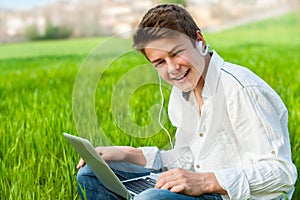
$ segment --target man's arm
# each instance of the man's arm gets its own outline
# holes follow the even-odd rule
[[[110,146],[106,147],[97,147],[96,150],[102,157],[104,160],[111,161],[126,161],[137,165],[144,166],[146,165],[146,160],[141,149],[139,149],[127,146]],[[77,169],[78,169],[84,166],[85,164],[84,160],[82,159],[80,159],[79,164],[78,162]]]
[[[131,147],[121,147],[123,150],[125,154],[124,159],[124,160],[137,165],[144,166],[146,165],[146,159],[144,155],[142,150],[140,149],[135,148]]]
[[[221,186],[226,189],[230,197],[234,199],[246,199],[251,198],[251,195],[255,196],[264,195],[264,198],[271,199],[281,194],[281,192],[288,192],[293,186],[297,177],[297,171],[291,160],[291,155],[287,125],[287,114],[286,109],[278,96],[267,87],[249,86],[242,89],[233,99],[229,104],[228,113],[232,128],[239,143],[241,148],[240,154],[249,165],[242,168],[232,168],[224,169],[214,172]]]

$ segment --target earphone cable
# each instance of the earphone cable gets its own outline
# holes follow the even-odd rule
[[[164,97],[162,89],[162,81],[159,75],[158,74],[159,80],[160,93],[161,97],[161,104],[159,113],[158,118],[158,122],[161,128],[167,133],[169,141],[170,144],[172,149],[174,148],[172,140],[170,134],[166,128],[165,128],[161,122],[161,117],[163,109],[164,103]]]

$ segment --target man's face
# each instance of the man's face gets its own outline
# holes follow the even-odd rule
[[[203,72],[205,62],[198,49],[194,47],[190,39],[182,35],[177,36],[179,37],[171,38],[164,38],[153,41],[147,44],[144,49],[147,57],[157,70],[159,74],[164,80],[173,85],[185,92],[193,90],[196,86]]]

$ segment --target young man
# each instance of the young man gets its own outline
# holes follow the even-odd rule
[[[164,80],[173,85],[168,110],[170,120],[177,129],[175,146],[172,150],[161,151],[156,147],[142,147],[137,149],[130,147],[98,147],[97,149],[104,159],[111,162],[111,166],[117,174],[129,178],[147,173],[154,169],[159,170],[163,168],[168,168],[157,180],[155,188],[147,190],[138,195],[135,199],[260,199],[283,199],[283,192],[291,199],[297,177],[297,170],[292,162],[288,129],[287,124],[287,110],[280,98],[264,81],[247,69],[224,61],[215,51],[209,51],[201,32],[192,18],[186,10],[180,6],[169,4],[162,4],[151,9],[146,13],[133,37],[135,48],[144,54],[153,65]],[[81,159],[78,165],[79,170],[77,178],[80,184],[86,189],[88,198],[111,199],[120,197],[106,190]],[[137,174],[124,172],[130,164],[137,170]]]

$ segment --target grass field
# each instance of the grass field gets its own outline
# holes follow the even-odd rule
[[[61,135],[63,131],[77,134],[76,125],[73,118],[72,95],[77,73],[92,49],[107,38],[93,38],[56,41],[46,41],[0,45],[0,52],[0,176],[0,199],[78,199],[75,185],[76,165],[79,157]],[[300,167],[300,66],[299,52],[300,48],[300,14],[291,13],[283,17],[251,24],[218,33],[204,34],[207,40],[216,51],[226,60],[249,67],[251,69],[269,83],[279,94],[289,109],[289,128],[294,162]],[[95,96],[95,109],[101,128],[107,137],[113,144],[138,146],[143,145],[154,145],[164,148],[168,146],[168,136],[162,131],[152,137],[142,138],[127,134],[116,125],[113,117],[110,99],[114,93],[114,88],[129,70],[144,63],[144,58],[130,51],[111,63],[111,67],[106,70],[98,84]],[[135,91],[129,101],[131,109],[129,116],[134,121],[132,128],[136,124],[144,126],[151,122],[151,117],[147,112],[153,104],[160,104],[160,95],[156,84],[146,84]],[[298,180],[293,199],[300,199],[300,184]],[[166,126],[172,134],[174,129],[167,120]],[[169,91],[164,87],[164,92],[167,100]],[[119,39],[123,43],[131,44],[128,40]],[[117,51],[116,46],[111,46],[111,52]]]

